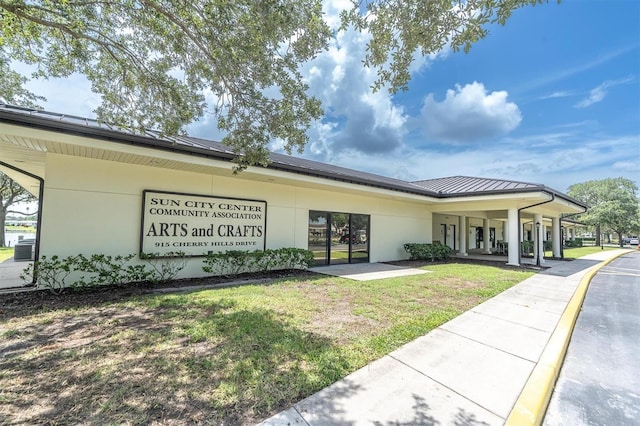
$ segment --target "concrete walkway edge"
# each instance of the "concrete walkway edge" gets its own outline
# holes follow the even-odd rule
[[[607,265],[617,258],[628,253],[623,252],[610,258],[591,268],[584,276],[562,315],[545,348],[524,387],[505,423],[506,426],[541,425],[568,348],[572,333],[591,281],[599,269]]]

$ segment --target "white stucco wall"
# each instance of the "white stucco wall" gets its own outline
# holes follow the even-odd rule
[[[431,214],[426,205],[418,202],[400,201],[373,195],[360,195],[349,192],[341,192],[331,187],[324,189],[312,189],[268,182],[248,181],[243,175],[226,177],[56,154],[47,154],[40,243],[40,254],[66,256],[82,253],[86,255],[97,253],[112,255],[137,253],[139,249],[143,190],[169,191],[202,195],[263,200],[267,202],[266,248],[294,247],[307,248],[308,224],[308,211],[313,210],[366,214],[371,215],[370,244],[370,262],[393,260],[407,257],[401,246],[407,242],[430,242],[432,237]],[[203,276],[201,258],[193,258],[180,276]]]

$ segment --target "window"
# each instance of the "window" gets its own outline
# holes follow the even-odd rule
[[[317,265],[348,263],[369,262],[369,240],[370,216],[368,215],[335,212],[309,211],[309,220],[308,249],[314,253],[314,258]]]

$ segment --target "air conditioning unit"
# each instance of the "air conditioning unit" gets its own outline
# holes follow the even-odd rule
[[[31,239],[24,239],[17,243],[14,247],[14,261],[30,261],[34,260],[34,248],[35,240]]]

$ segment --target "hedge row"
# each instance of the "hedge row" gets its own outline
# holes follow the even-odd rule
[[[411,260],[429,260],[431,261],[448,259],[453,251],[449,247],[440,243],[405,243],[404,248],[409,254]]]
[[[47,289],[55,293],[61,292],[66,288],[84,288],[108,285],[118,285],[136,282],[158,283],[175,279],[180,271],[186,266],[187,258],[183,252],[163,254],[141,254],[140,258],[143,262],[134,262],[136,254],[114,256],[95,254],[87,257],[82,254],[63,258],[56,255],[49,257],[43,256],[28,266],[20,276],[24,280],[31,283],[35,277],[38,288]],[[202,268],[205,272],[217,275],[233,275],[245,272],[255,272],[282,269],[305,269],[313,265],[313,253],[308,250],[292,248],[277,249],[251,252],[237,251],[209,254],[204,259]]]

